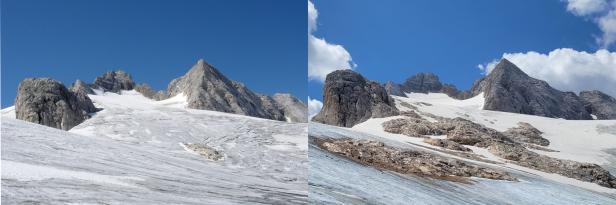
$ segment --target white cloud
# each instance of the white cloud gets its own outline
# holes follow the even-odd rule
[[[594,53],[589,53],[566,48],[560,48],[552,51],[547,54],[543,54],[531,51],[526,53],[506,53],[501,57],[507,59],[513,63],[530,76],[547,82],[553,87],[563,91],[572,91],[577,92],[585,90],[599,90],[612,96],[616,96],[616,52],[611,52],[604,49],[599,50]],[[494,67],[499,60],[477,66],[488,74]]]
[[[313,118],[315,115],[319,113],[323,105],[324,104],[320,101],[315,99],[310,99],[312,98],[308,97],[308,107],[309,119]]]
[[[325,81],[326,75],[336,70],[351,69],[356,66],[352,61],[351,55],[343,46],[329,43],[325,39],[314,36],[313,33],[317,28],[317,22],[318,12],[312,2],[308,1],[308,76],[309,80]]]
[[[608,4],[607,0],[567,0],[567,10],[579,16],[589,15],[600,12],[604,11],[607,8]]]
[[[567,3],[567,10],[575,15],[583,17],[592,19],[599,27],[602,32],[601,36],[596,38],[598,44],[603,48],[608,48],[616,42],[616,0],[565,0]]]

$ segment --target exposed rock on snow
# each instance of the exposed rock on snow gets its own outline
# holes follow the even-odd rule
[[[140,93],[144,96],[151,99],[156,100],[163,100],[165,95],[163,91],[159,91],[157,92],[150,87],[151,86],[145,83],[140,83],[142,84],[137,84],[134,88],[134,90]]]
[[[541,171],[558,174],[580,180],[594,183],[611,188],[616,188],[616,177],[612,176],[609,172],[598,165],[590,163],[584,163],[567,160],[558,159],[538,154],[528,150],[519,141],[526,143],[530,143],[542,145],[548,145],[550,142],[540,136],[541,132],[527,123],[518,123],[519,127],[511,128],[504,133],[484,126],[466,119],[458,118],[451,119],[440,117],[435,117],[440,121],[436,122],[430,122],[426,120],[417,118],[400,118],[384,122],[383,127],[386,132],[401,134],[413,137],[425,137],[425,135],[447,135],[447,140],[461,144],[487,148],[491,153],[504,159],[511,160],[518,165]],[[437,146],[439,142],[434,141],[428,143]],[[448,146],[444,145],[440,147]]]
[[[319,113],[311,120],[337,126],[350,127],[373,117],[375,118],[391,116],[398,114],[398,110],[395,106],[394,100],[390,97],[382,86],[376,82],[367,80],[359,74],[350,70],[337,70],[327,75],[324,87],[324,98],[323,107]]]
[[[518,127],[510,128],[504,132],[502,133],[504,134],[513,140],[518,142],[529,143],[544,146],[548,146],[550,142],[546,139],[541,136],[542,132],[537,129],[528,123],[523,122],[519,122]]]
[[[590,115],[586,110],[580,98],[571,92],[562,92],[551,87],[544,81],[532,78],[506,59],[502,59],[496,66],[490,74],[476,82],[471,89],[473,96],[483,92],[484,93],[485,101],[483,109],[534,115],[556,118],[560,118],[576,120],[592,119]]]
[[[446,139],[442,139],[426,138],[428,139],[424,139],[424,142],[434,146],[440,147],[452,150],[468,152],[472,150],[461,145],[460,144],[450,140]]]
[[[359,163],[404,174],[413,174],[443,179],[455,179],[451,176],[462,177],[476,177],[501,180],[516,181],[517,179],[504,172],[485,167],[483,167],[462,161],[450,158],[445,158],[432,154],[424,152],[408,150],[402,150],[385,145],[381,142],[365,140],[343,139],[317,139],[317,145],[323,149],[340,155]]]
[[[592,91],[584,91],[580,92],[580,97],[583,102],[585,107],[588,112],[594,115],[599,119],[616,119],[616,99],[606,94],[596,90]]]
[[[190,151],[205,157],[205,158],[216,161],[219,160],[223,159],[224,155],[215,149],[207,145],[199,143],[181,143],[182,146],[189,151]]]
[[[135,84],[130,74],[126,73],[127,72],[120,70],[115,71],[111,71],[107,72],[101,76],[97,77],[92,84],[92,88],[97,89],[101,89],[106,92],[110,92],[119,93],[123,90],[131,90],[134,88]]]
[[[15,108],[16,118],[19,119],[44,125],[65,130],[69,130],[89,117],[88,113],[97,111],[87,95],[80,91],[76,93],[69,91],[64,85],[57,81],[47,78],[27,78],[22,81],[19,86],[17,96],[15,102]]]

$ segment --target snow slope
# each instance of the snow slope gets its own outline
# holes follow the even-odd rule
[[[344,128],[314,123],[310,124],[309,135],[318,138],[336,138],[345,137],[378,140],[390,145],[408,149],[421,150],[492,167],[512,173],[521,182],[513,182],[473,178],[473,183],[467,184],[407,175],[403,176],[386,171],[382,171],[355,163],[322,150],[312,143],[309,149],[310,172],[309,181],[311,185],[310,201],[315,203],[342,204],[350,203],[359,204],[445,204],[506,204],[514,202],[518,204],[616,204],[616,190],[558,175],[530,169],[512,164],[493,155],[483,148],[468,146],[474,153],[482,155],[486,159],[503,163],[495,164],[466,159],[440,152],[441,148],[424,143],[423,139],[385,132],[380,124],[384,122],[401,116],[394,116],[385,118],[372,118],[351,128]],[[599,164],[614,174],[616,170],[616,120],[572,121],[534,116],[482,110],[483,102],[483,95],[462,101],[451,98],[444,94],[432,94],[410,93],[405,97],[394,96],[398,110],[409,110],[402,102],[410,104],[421,111],[444,117],[461,117],[501,131],[517,126],[517,122],[527,122],[544,132],[543,136],[551,141],[549,148],[560,152],[548,152],[533,150],[539,153],[559,158]],[[434,138],[441,138],[444,136],[430,136]]]
[[[162,101],[152,101],[133,91],[125,91],[120,95],[113,93],[102,93],[90,96],[96,106],[104,109],[68,132],[14,119],[11,110],[2,110],[1,146],[2,150],[2,203],[11,204],[33,203],[50,204],[84,203],[103,204],[211,204],[306,203],[308,190],[307,181],[307,124],[282,122],[219,112],[188,109],[184,108],[185,100],[182,95]],[[185,150],[180,143],[204,143],[223,153],[225,160],[213,161]]]

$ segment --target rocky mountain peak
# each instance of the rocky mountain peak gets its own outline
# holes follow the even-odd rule
[[[101,89],[106,92],[112,92],[119,93],[123,90],[131,90],[134,88],[135,84],[130,74],[124,71],[120,70],[112,71],[107,72],[101,76],[95,78],[94,82],[92,83],[91,87],[95,89]]]
[[[476,82],[471,89],[473,96],[483,92],[485,99],[484,110],[491,110],[543,116],[548,117],[570,119],[591,119],[590,114],[586,111],[580,98],[572,92],[563,92],[553,88],[549,84],[544,81],[530,77],[514,64],[503,58],[490,73],[490,74]]]
[[[584,105],[587,111],[592,114],[598,119],[616,119],[616,99],[604,93],[597,90],[591,91],[584,91],[580,92],[580,98],[584,103]]]
[[[440,81],[438,76],[433,73],[427,72],[422,72],[408,78],[402,85],[403,90],[406,92],[419,92],[423,93],[436,92],[440,92],[442,85]]]

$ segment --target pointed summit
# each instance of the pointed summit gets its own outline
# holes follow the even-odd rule
[[[521,70],[521,69],[511,62],[505,58],[502,58],[500,62],[496,65],[489,75],[518,75],[524,77],[528,77],[528,75]]]
[[[285,121],[286,114],[282,107],[268,97],[253,92],[241,83],[230,80],[223,75],[219,70],[200,58],[184,76],[174,79],[168,86],[165,98],[169,98],[182,93],[187,99],[187,108],[210,110],[251,116],[276,120]]]
[[[556,118],[573,119],[591,119],[590,115],[586,110],[582,102],[578,96],[570,92],[562,92],[552,87],[544,81],[530,77],[514,64],[506,59],[502,59],[490,74],[476,82],[471,89],[473,96],[482,93],[484,94],[485,100],[483,109],[490,110],[534,115]]]

